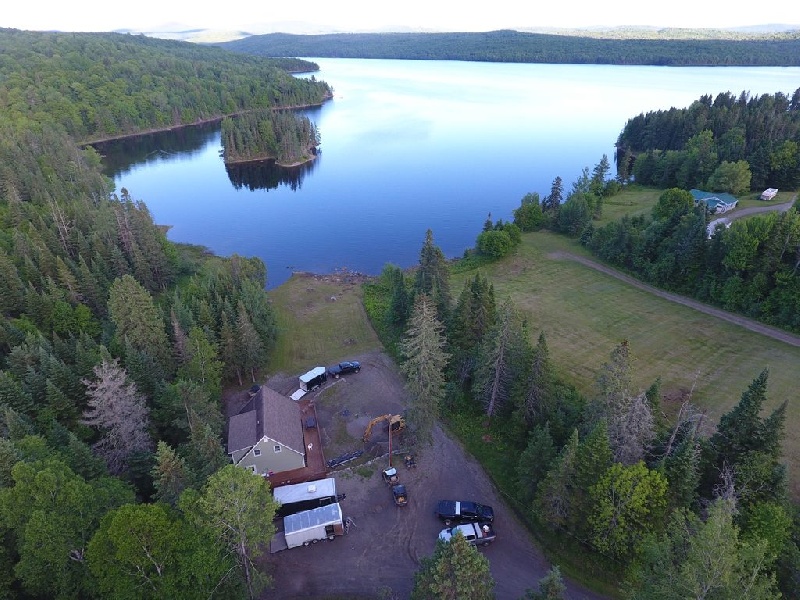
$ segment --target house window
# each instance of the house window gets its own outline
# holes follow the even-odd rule
[[[249,465],[248,467],[251,471],[252,473],[256,473],[256,466],[254,465]]]
[[[279,445],[275,445],[274,448],[274,452],[277,453],[281,452],[282,451],[282,447]]]
[[[259,449],[254,449],[254,456],[260,456],[261,454],[261,450]]]

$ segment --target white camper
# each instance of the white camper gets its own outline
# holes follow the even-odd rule
[[[313,543],[325,539],[332,540],[335,536],[344,534],[344,526],[340,503],[334,503],[326,506],[289,515],[284,518],[284,535],[287,548],[292,548]]]

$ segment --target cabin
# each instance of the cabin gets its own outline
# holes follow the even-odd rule
[[[695,200],[695,205],[705,204],[711,214],[719,214],[727,212],[735,208],[739,200],[730,194],[724,193],[717,193],[707,192],[696,189],[689,190]]]
[[[250,470],[254,473],[265,475],[306,467],[302,412],[297,403],[264,385],[262,385],[240,412],[229,419],[228,428],[228,454],[234,464]]]
[[[773,199],[777,194],[779,190],[775,188],[767,188],[760,196],[760,200],[769,201]]]

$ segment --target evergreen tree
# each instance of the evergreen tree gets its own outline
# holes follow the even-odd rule
[[[190,479],[184,460],[178,456],[172,448],[161,440],[157,446],[155,457],[157,463],[152,472],[153,482],[156,492],[155,497],[157,501],[163,502],[175,507],[179,498],[184,489],[189,485]]]
[[[534,427],[529,436],[528,443],[525,449],[520,455],[516,471],[516,483],[519,496],[527,503],[531,502],[536,495],[540,483],[545,477],[557,455],[557,451],[549,430],[549,424],[545,422],[544,426],[538,425]]]
[[[563,201],[563,182],[559,175],[553,180],[550,193],[542,200],[542,211],[551,218],[557,216]]]
[[[148,353],[163,364],[169,364],[171,356],[163,317],[153,301],[149,292],[129,274],[115,280],[111,287],[108,306],[110,316],[116,327],[116,337],[122,345],[127,340],[135,350]]]
[[[553,397],[554,376],[545,334],[541,332],[533,352],[531,362],[527,388],[523,397],[522,412],[525,421],[529,426],[537,421],[542,422],[552,416],[554,398]]]
[[[519,372],[519,359],[522,353],[523,343],[521,336],[522,324],[519,316],[508,299],[498,312],[497,319],[494,325],[488,332],[483,341],[473,386],[474,397],[483,403],[486,414],[490,419],[510,399],[512,383]]]
[[[446,599],[473,600],[489,600],[494,598],[494,583],[489,568],[489,561],[467,542],[459,531],[447,542],[438,540],[433,556],[422,559],[420,568],[415,575],[415,581],[411,596],[412,600]]]
[[[450,289],[449,270],[445,256],[439,247],[434,244],[432,231],[428,229],[426,233],[426,237],[420,253],[419,266],[416,273],[414,289],[416,294],[426,294],[433,300],[440,322],[444,323],[448,322],[450,308],[452,301]]]
[[[440,405],[444,397],[444,372],[449,356],[444,350],[446,342],[443,326],[437,317],[436,310],[431,299],[425,293],[417,296],[407,332],[400,345],[400,349],[403,360],[400,369],[406,376],[406,386],[411,395],[410,415],[421,443],[429,443],[432,439],[432,431],[440,412]]]
[[[94,446],[97,453],[104,458],[111,474],[118,474],[126,470],[133,455],[150,449],[151,441],[148,429],[148,413],[144,398],[138,391],[134,383],[129,381],[125,372],[116,362],[104,362],[94,369],[95,379],[82,381],[87,388],[88,408],[84,415],[83,423],[99,430],[101,438]]]
[[[566,587],[563,581],[559,567],[555,564],[548,572],[546,576],[539,581],[539,591],[527,590],[523,600],[566,600]]]

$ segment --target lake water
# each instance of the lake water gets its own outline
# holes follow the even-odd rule
[[[314,59],[322,69],[314,75],[334,86],[334,100],[307,112],[321,133],[321,156],[311,165],[287,171],[266,166],[227,169],[221,160],[219,126],[208,126],[112,143],[102,147],[109,175],[136,199],[145,201],[158,224],[170,225],[170,240],[206,246],[218,255],[260,256],[267,265],[269,289],[285,282],[294,270],[327,273],[343,268],[376,275],[388,262],[406,268],[416,263],[428,228],[447,257],[457,257],[473,245],[488,214],[508,221],[526,192],[548,193],[554,177],[561,176],[567,191],[585,167],[593,168],[605,153],[612,162],[616,138],[629,118],[650,110],[684,107],[704,94],[747,91],[752,95],[784,93],[790,96],[800,85],[800,68],[688,68],[474,63],[470,62]]]

